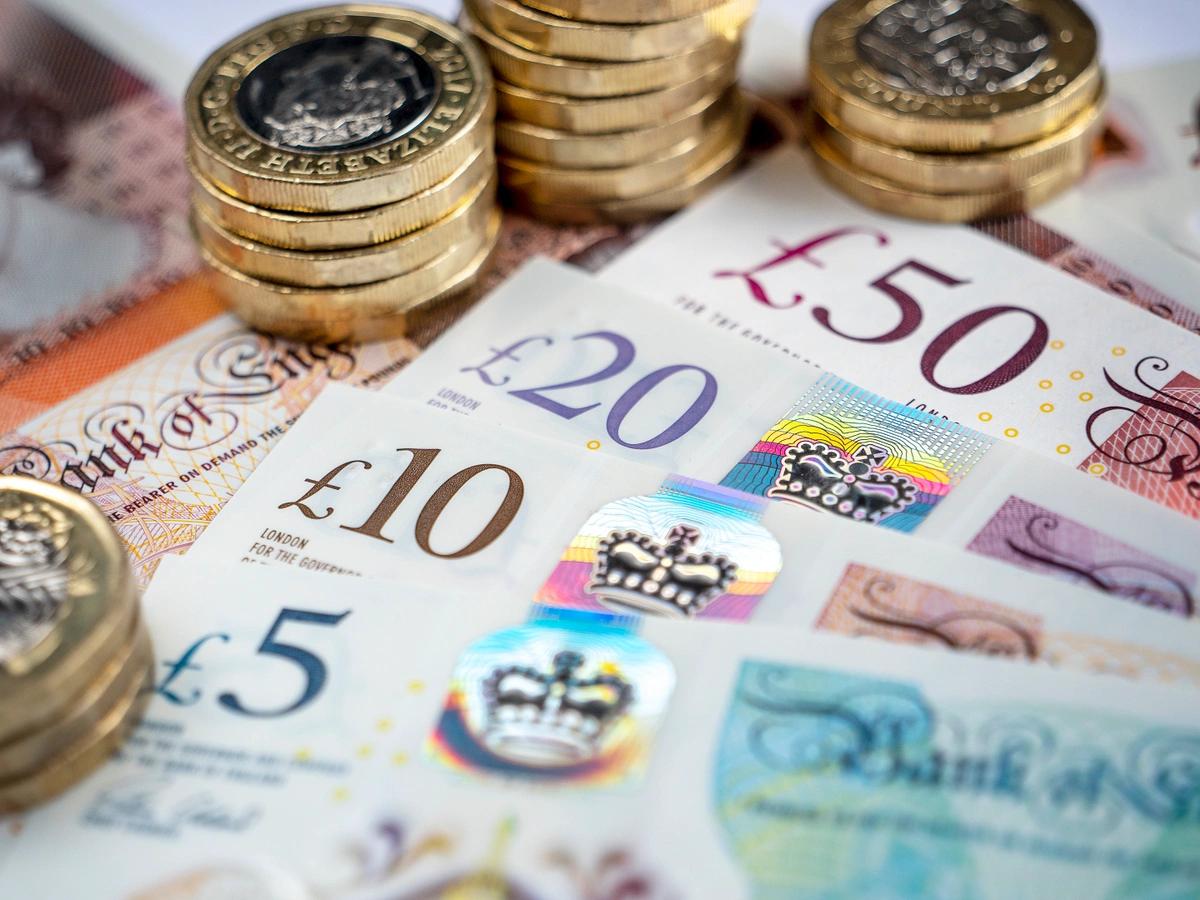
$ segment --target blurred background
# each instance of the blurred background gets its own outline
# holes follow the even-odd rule
[[[171,0],[162,3],[145,0],[33,0],[37,4],[64,14],[99,40],[125,52],[126,60],[168,91],[181,94],[195,66],[217,45],[255,22],[277,14],[322,3],[306,3],[295,0]],[[1103,60],[1111,71],[1200,55],[1200,0],[1080,0],[1100,27]],[[758,18],[750,40],[771,45],[765,51],[780,56],[777,78],[798,78],[802,69],[801,58],[793,55],[795,47],[778,45],[780,34],[769,27],[771,23],[787,22],[794,35],[807,36],[812,21],[828,0],[760,0]],[[456,16],[460,0],[411,0],[408,5],[448,17]],[[764,47],[755,50],[764,57]]]

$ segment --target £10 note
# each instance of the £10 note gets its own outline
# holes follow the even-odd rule
[[[563,536],[614,494],[652,493],[665,480],[663,471],[491,424],[470,422],[396,398],[331,384],[249,479],[188,555],[220,562],[255,562],[298,571],[399,578],[411,583],[455,586],[455,590],[489,596],[496,602],[515,602],[517,612],[529,603],[539,582],[554,564]]]
[[[500,886],[511,895],[603,897],[605,883],[636,881],[647,896],[861,895],[913,888],[982,897],[1187,896],[1198,888],[1194,771],[1200,733],[1190,692],[829,635],[797,638],[792,630],[538,611],[519,617],[482,597],[417,589],[395,581],[300,576],[277,569],[221,569],[186,558],[164,567],[144,601],[149,627],[162,660],[146,717],[118,757],[56,801],[28,815],[0,877],[18,896],[117,898],[231,893],[270,899],[304,896],[436,896]],[[71,844],[73,865],[60,865],[63,841]]]
[[[782,150],[691,209],[604,270],[604,278],[655,297],[714,330],[774,344],[894,400],[951,419],[1098,476],[1188,516],[1200,518],[1200,338],[968,229],[929,225],[883,216],[856,205],[823,183],[800,151]]]
[[[890,398],[880,396],[767,347],[712,332],[703,323],[562,266],[535,260],[482,302],[384,389],[473,420],[495,422],[712,482],[807,512],[822,512],[969,548],[1024,568],[1186,616],[1195,614],[1200,567],[1191,549],[1200,537],[1200,526],[1164,507],[1018,446]]]

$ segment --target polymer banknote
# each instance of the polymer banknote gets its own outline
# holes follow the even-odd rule
[[[1200,517],[1200,337],[968,229],[946,228],[881,216],[852,203],[822,182],[800,150],[781,150],[679,216],[602,272],[607,282],[636,289],[711,327],[813,362],[907,406],[946,418],[1091,473],[1193,518]]]
[[[1181,625],[1158,612],[1130,603],[1102,603],[1088,588],[1063,583],[941,544],[896,534],[888,529],[858,527],[833,517],[781,515],[776,508],[762,522],[781,545],[784,566],[755,610],[753,623],[833,632],[960,653],[979,654],[1041,665],[1191,687],[1200,687],[1200,652],[1196,648],[1200,625]]]
[[[395,580],[339,579],[244,566],[225,570],[184,558],[164,567],[145,599],[145,613],[161,660],[148,713],[117,757],[65,796],[26,816],[0,877],[7,889],[31,900],[208,896],[406,898],[489,893],[532,898],[622,896],[622,885],[638,885],[637,896],[795,897],[897,894],[993,897],[1186,896],[1200,887],[1192,781],[1200,732],[1192,692],[829,635],[797,641],[790,629],[669,622],[536,609],[516,614],[490,596],[423,590]]]
[[[1009,565],[1001,553],[989,561],[961,550],[830,516],[798,512],[791,505],[487,422],[471,421],[411,402],[331,384],[255,472],[188,553],[199,564],[257,563],[288,571],[371,577],[485,593],[518,609],[533,600],[548,607],[591,614],[647,615],[690,620],[762,621],[856,633],[848,586],[837,579],[854,565],[906,582],[890,607],[886,590],[873,590],[854,607],[877,619],[875,636],[1147,679],[1200,684],[1200,655],[1192,628],[1163,615],[1172,582],[1126,559],[1127,592],[1111,601],[1095,596],[1089,584],[1067,585]],[[1141,574],[1142,595],[1131,590]]]
[[[686,316],[561,265],[534,260],[475,308],[383,390],[473,420],[491,421],[754,494],[804,511],[821,511],[908,532],[1184,616],[1195,615],[1200,571],[1192,550],[1200,534],[1196,523],[1106,481],[945,418],[877,395],[767,347],[706,327],[703,317]]]
[[[421,405],[339,385],[329,385],[233,498],[188,555],[217,562],[243,561],[309,572],[400,578],[420,584],[468,586],[529,599],[556,560],[562,545],[545,537],[566,533],[611,496],[614,485],[627,486],[633,493],[652,492],[664,478],[661,470],[547,440],[497,424],[467,422]]]

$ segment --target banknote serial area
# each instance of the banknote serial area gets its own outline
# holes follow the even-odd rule
[[[429,0],[435,9],[347,4],[283,12],[275,3],[0,0],[0,900],[926,900],[1187,900],[1200,894],[1200,3],[1051,0],[586,0]],[[1129,65],[1132,41],[1195,53]]]

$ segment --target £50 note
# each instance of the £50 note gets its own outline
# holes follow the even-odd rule
[[[1098,476],[1193,518],[1200,517],[1200,338],[967,228],[939,226],[886,217],[858,206],[824,184],[800,150],[783,150],[728,184],[616,261],[602,276],[650,295],[716,330],[775,345],[901,403],[941,415]]]

